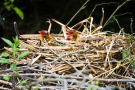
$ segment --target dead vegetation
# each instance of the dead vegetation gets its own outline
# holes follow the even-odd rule
[[[37,88],[50,90],[54,89],[69,90],[91,90],[92,88],[96,90],[114,90],[114,88],[119,88],[120,90],[133,89],[135,80],[134,77],[134,71],[133,64],[135,57],[134,55],[135,53],[134,47],[135,45],[133,36],[124,33],[124,28],[120,28],[119,33],[114,33],[107,31],[101,31],[104,17],[104,12],[102,8],[102,18],[100,24],[97,28],[93,23],[93,17],[90,17],[84,20],[83,20],[71,27],[65,25],[58,21],[54,19],[48,21],[50,25],[47,31],[47,35],[36,34],[30,35],[19,35],[20,48],[19,52],[25,51],[29,51],[29,54],[24,58],[16,61],[17,69],[19,73],[18,77],[9,69],[5,69],[9,66],[1,65],[1,69],[0,73],[1,77],[6,74],[14,77],[16,81],[7,81],[1,80],[0,83],[4,84],[3,86],[7,85],[12,87],[17,85],[21,79],[28,79],[26,84],[16,87],[22,90],[27,88],[29,90],[33,90]],[[52,20],[62,27],[62,34],[50,34],[51,24]],[[11,52],[11,48],[5,47],[7,52]],[[14,60],[9,59],[11,63]],[[80,30],[81,27],[84,30]],[[87,23],[88,25],[84,24]]]

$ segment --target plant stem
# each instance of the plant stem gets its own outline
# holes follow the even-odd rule
[[[132,0],[127,0],[124,2],[116,8],[114,12],[113,12],[109,18],[105,23],[103,26],[102,30],[100,31],[104,30],[103,29],[108,23],[115,13],[125,4],[129,1],[130,1]]]
[[[82,6],[74,15],[69,21],[66,25],[70,25],[69,24],[80,11],[85,8],[85,5],[91,0],[87,0]]]

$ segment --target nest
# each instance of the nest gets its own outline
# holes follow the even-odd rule
[[[50,89],[72,90],[81,90],[95,88],[93,89],[111,90],[115,88],[133,88],[134,82],[135,81],[133,72],[134,73],[132,64],[134,61],[134,37],[130,35],[124,33],[124,29],[121,28],[119,33],[115,33],[107,31],[101,33],[102,26],[96,27],[92,23],[94,18],[90,17],[78,23],[72,27],[68,27],[65,25],[53,19],[57,23],[62,26],[63,34],[50,34],[55,38],[55,42],[53,41],[48,41],[45,39],[42,41],[44,45],[41,45],[40,34],[23,35],[19,36],[21,37],[19,41],[20,43],[20,49],[18,54],[24,51],[29,51],[29,54],[24,58],[16,61],[17,69],[19,73],[18,77],[29,80],[26,84],[16,87],[24,89],[29,88],[29,90],[36,88],[44,89],[46,88]],[[67,32],[67,28],[71,29],[78,28],[77,34],[78,34],[77,40],[65,40],[65,36]],[[15,77],[16,76],[8,69],[6,70],[1,70],[0,73],[9,73]],[[83,25],[83,30],[79,32],[79,30]],[[7,83],[11,86],[14,85],[10,82]],[[10,48],[4,48],[10,52]],[[89,26],[86,26],[85,23],[89,23]],[[12,58],[9,62],[13,62]],[[51,26],[49,27],[49,31]],[[49,20],[50,25],[51,24]]]

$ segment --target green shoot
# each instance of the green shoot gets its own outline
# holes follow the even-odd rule
[[[3,52],[0,56],[0,63],[5,64],[9,64],[10,65],[10,69],[17,75],[15,76],[18,76],[18,72],[16,68],[17,67],[16,64],[16,60],[18,60],[25,57],[27,55],[28,55],[29,52],[27,51],[25,51],[21,53],[19,53],[19,48],[20,50],[19,45],[19,41],[17,37],[15,38],[13,38],[13,42],[10,41],[10,40],[3,38],[1,39],[11,47],[12,51],[11,53]],[[10,76],[6,75],[5,76],[4,74],[3,79],[8,80],[12,79],[11,78]],[[13,59],[14,61],[12,64],[9,60],[9,59]],[[23,84],[25,81],[22,81]]]
[[[26,80],[23,80],[17,85],[20,86],[28,81],[28,79],[24,79]]]

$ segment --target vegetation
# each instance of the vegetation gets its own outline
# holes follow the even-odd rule
[[[66,18],[67,22],[68,23],[64,24],[55,18],[48,18],[49,27],[45,27],[49,29],[45,29],[36,29],[39,34],[30,34],[20,35],[19,34],[23,29],[19,27],[19,31],[16,24],[15,28],[16,36],[13,40],[2,38],[2,39],[8,46],[5,47],[0,56],[0,73],[1,83],[3,87],[0,87],[0,89],[22,89],[26,90],[26,89],[30,90],[34,89],[38,90],[39,89],[57,89],[55,88],[66,90],[70,89],[91,90],[100,90],[100,89],[104,90],[109,89],[109,90],[120,89],[126,90],[127,89],[134,89],[135,87],[133,81],[135,81],[134,77],[135,61],[135,56],[134,58],[135,51],[134,47],[135,47],[133,32],[133,22],[131,18],[130,27],[131,35],[126,33],[124,29],[118,19],[128,13],[121,14],[117,14],[118,10],[125,6],[128,2],[133,0],[126,0],[117,6],[117,7],[106,20],[105,11],[102,7],[102,15],[100,12],[100,18],[99,25],[96,26],[94,23],[95,18],[93,13],[96,12],[96,8],[109,4],[110,5],[114,5],[119,3],[113,2],[96,4],[91,13],[84,19],[82,19],[77,23],[70,27],[76,19],[80,14],[83,10],[84,12],[87,8],[87,4],[91,1],[90,0],[86,0],[79,10],[71,17],[68,17],[61,15],[62,19]],[[3,2],[4,8],[9,12],[15,11],[14,13],[19,16],[19,19],[26,20],[26,16],[25,11],[21,11],[24,10],[15,5],[17,1],[12,0]],[[117,33],[111,30],[107,30],[108,26],[113,24],[109,23],[115,23],[118,27]],[[50,31],[54,28],[52,26],[56,24],[58,27],[62,27],[56,32],[60,34],[54,34]],[[37,10],[35,10],[34,16],[38,18]],[[32,3],[36,3],[39,1],[32,1]],[[72,1],[69,0],[70,5]],[[110,26],[114,29],[116,27]]]
[[[23,53],[18,53],[20,48],[19,47],[19,41],[17,37],[15,38],[13,38],[14,43],[13,44],[10,40],[3,38],[1,39],[4,41],[11,47],[11,51],[10,52],[6,52],[6,51],[2,53],[1,52],[0,63],[5,64],[9,64],[10,66],[10,70],[12,70],[16,75],[17,77],[18,75],[18,70],[16,68],[16,61],[20,59],[20,58],[24,58],[28,53],[28,51],[22,52]],[[13,79],[15,78],[8,76],[10,75],[4,75],[3,78],[4,79],[8,81],[12,79]],[[13,62],[10,62],[11,59],[13,59]],[[22,85],[24,81],[22,81],[21,83]]]

